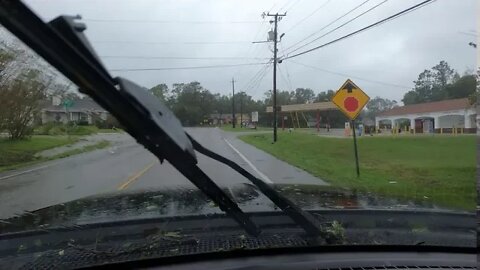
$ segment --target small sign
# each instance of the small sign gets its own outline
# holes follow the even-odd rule
[[[252,111],[252,122],[258,122],[258,111],[254,111],[253,113]]]
[[[63,104],[65,108],[71,108],[73,106],[74,102],[75,101],[67,99],[63,101]]]
[[[340,88],[333,97],[332,102],[351,120],[355,120],[370,99],[368,95],[363,92],[354,82],[348,79]]]

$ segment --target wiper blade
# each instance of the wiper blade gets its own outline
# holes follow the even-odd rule
[[[305,230],[308,235],[328,239],[328,234],[324,232],[319,221],[309,213],[303,210],[263,181],[259,179],[244,169],[236,163],[204,147],[191,136],[187,134],[191,141],[195,150],[213,159],[225,164],[236,171],[249,180],[265,195],[277,206],[289,216],[294,222]]]
[[[86,27],[82,24],[75,23],[74,19],[80,17],[59,17],[46,24],[20,1],[0,0],[0,22],[10,31],[78,86],[82,92],[88,95],[116,117],[131,135],[141,144],[158,157],[162,163],[165,158],[188,179],[211,199],[224,211],[233,218],[249,233],[257,236],[261,231],[227,194],[216,185],[198,166],[193,148],[180,123],[170,110],[159,101],[152,98],[145,90],[133,83],[121,78],[112,78],[100,62],[82,32]]]
[[[289,216],[311,236],[326,236],[318,220],[273,189],[267,184],[254,176],[234,162],[205,148],[185,133],[179,121],[167,107],[158,100],[153,98],[143,88],[123,78],[112,78],[102,65],[82,32],[86,29],[85,25],[73,22],[80,17],[61,16],[46,24],[42,21],[27,7],[19,1],[0,0],[0,22],[9,30],[18,37],[79,87],[82,92],[88,95],[114,115],[137,141],[158,157],[162,163],[165,158],[181,173],[218,205],[221,209],[231,216],[249,233],[257,236],[261,231],[227,194],[221,189],[198,167],[194,149],[205,155],[229,166],[251,181],[265,195]]]

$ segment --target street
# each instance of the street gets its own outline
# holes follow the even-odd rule
[[[149,152],[140,145],[128,134],[112,134],[112,147],[40,164],[27,168],[0,174],[0,218],[5,218],[20,214],[24,211],[31,211],[56,204],[62,203],[92,195],[115,191],[119,192],[149,190],[193,185],[166,161],[162,164]],[[315,177],[243,142],[236,138],[237,134],[223,131],[217,128],[187,128],[186,131],[207,148],[232,160],[267,183],[317,184],[322,185],[327,184]],[[226,166],[196,152],[199,166],[208,175],[221,187],[227,187],[241,183],[250,183],[247,179]]]

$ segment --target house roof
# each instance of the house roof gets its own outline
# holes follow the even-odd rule
[[[74,101],[72,106],[68,109],[68,111],[73,112],[79,112],[94,111],[99,112],[97,111],[105,112],[106,110],[89,98],[82,98],[84,99],[79,99]],[[49,111],[56,112],[60,111],[64,113],[65,109],[63,105],[55,105],[49,104],[42,109],[45,111]]]
[[[433,102],[408,105],[393,108],[389,110],[379,113],[378,117],[379,116],[391,116],[411,114],[434,112],[448,111],[464,109],[470,108],[471,106],[468,98],[462,98],[460,99],[456,99],[439,101]]]

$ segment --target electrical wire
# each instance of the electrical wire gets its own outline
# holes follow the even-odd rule
[[[332,0],[325,0],[327,1],[323,2],[324,3],[308,15],[306,16],[291,27],[286,31],[284,32],[289,32],[295,28],[306,20],[312,16],[326,5]]]
[[[137,41],[92,41],[92,43],[97,44],[141,44],[162,45],[169,45],[176,44],[189,45],[210,44],[242,44],[251,43],[251,41],[208,41],[202,42],[204,41],[192,42],[159,42]]]
[[[292,83],[291,81],[289,72],[287,66],[287,62],[283,62],[283,65],[285,68],[286,73],[288,82],[290,86],[290,88],[294,88],[292,87]],[[280,43],[280,46],[282,50],[282,53],[285,54],[285,51],[282,43]]]
[[[422,2],[411,7],[401,11],[388,17],[367,26],[355,31],[336,39],[331,41],[299,53],[289,56],[283,57],[282,59],[284,60],[300,56],[313,51],[327,46],[335,43],[342,40],[350,37],[367,30],[374,27],[378,26],[384,23],[394,19],[402,16],[417,9],[421,8],[436,1],[437,0],[426,0]]]
[[[286,48],[286,50],[289,50],[299,44],[306,40],[315,35],[323,30],[336,22],[346,16],[353,12],[371,0],[366,0],[352,9],[346,12],[346,13],[335,19],[326,25],[321,28],[317,31],[313,33],[301,40]]]
[[[293,2],[293,0],[290,1],[288,0],[286,1],[285,1],[284,5],[280,8],[279,9],[277,12],[279,13],[280,12],[287,6]]]
[[[262,75],[253,86],[251,90],[252,90],[253,93],[257,93],[256,92],[259,87],[265,76],[268,72],[271,69],[269,68],[273,65],[269,65],[265,71]]]
[[[252,60],[267,60],[271,58],[267,58],[241,57],[182,57],[160,56],[135,56],[127,55],[123,56],[119,55],[100,55],[101,58],[125,59],[156,59],[177,60],[231,60],[235,59]]]
[[[244,66],[263,65],[268,63],[246,63],[244,64],[235,64],[219,65],[201,66],[179,67],[171,67],[149,68],[134,68],[126,69],[128,68],[118,69],[109,69],[109,71],[119,71],[123,72],[136,71],[156,71],[177,70],[184,70],[205,69],[224,68],[231,67]]]
[[[290,53],[292,53],[299,50],[312,43],[330,34],[343,27],[351,22],[368,13],[375,9],[381,5],[387,2],[389,0],[385,0],[363,12],[353,18],[342,24],[338,26],[324,34],[301,46],[289,52]]]
[[[249,91],[264,77],[268,70],[271,65],[269,65],[273,62],[270,62],[267,64],[258,71],[242,89],[244,89],[244,92],[248,92]]]
[[[279,68],[277,68],[279,72],[280,76],[289,89],[289,91],[293,91],[293,88],[291,84],[289,84],[288,80],[286,78],[280,68],[280,66],[277,67]]]
[[[389,83],[360,77],[338,72],[336,72],[328,70],[318,67],[301,63],[297,62],[293,60],[290,60],[292,63],[306,67],[317,70],[327,73],[337,75],[343,77],[352,78],[367,82],[378,84],[386,86],[394,87],[404,89],[408,89],[412,87],[407,86]]]
[[[86,18],[81,20],[83,21],[99,23],[143,23],[166,24],[255,24],[262,23],[262,21],[199,21],[192,21],[170,20],[143,20],[131,19],[133,20],[125,19],[106,19],[90,18]]]

